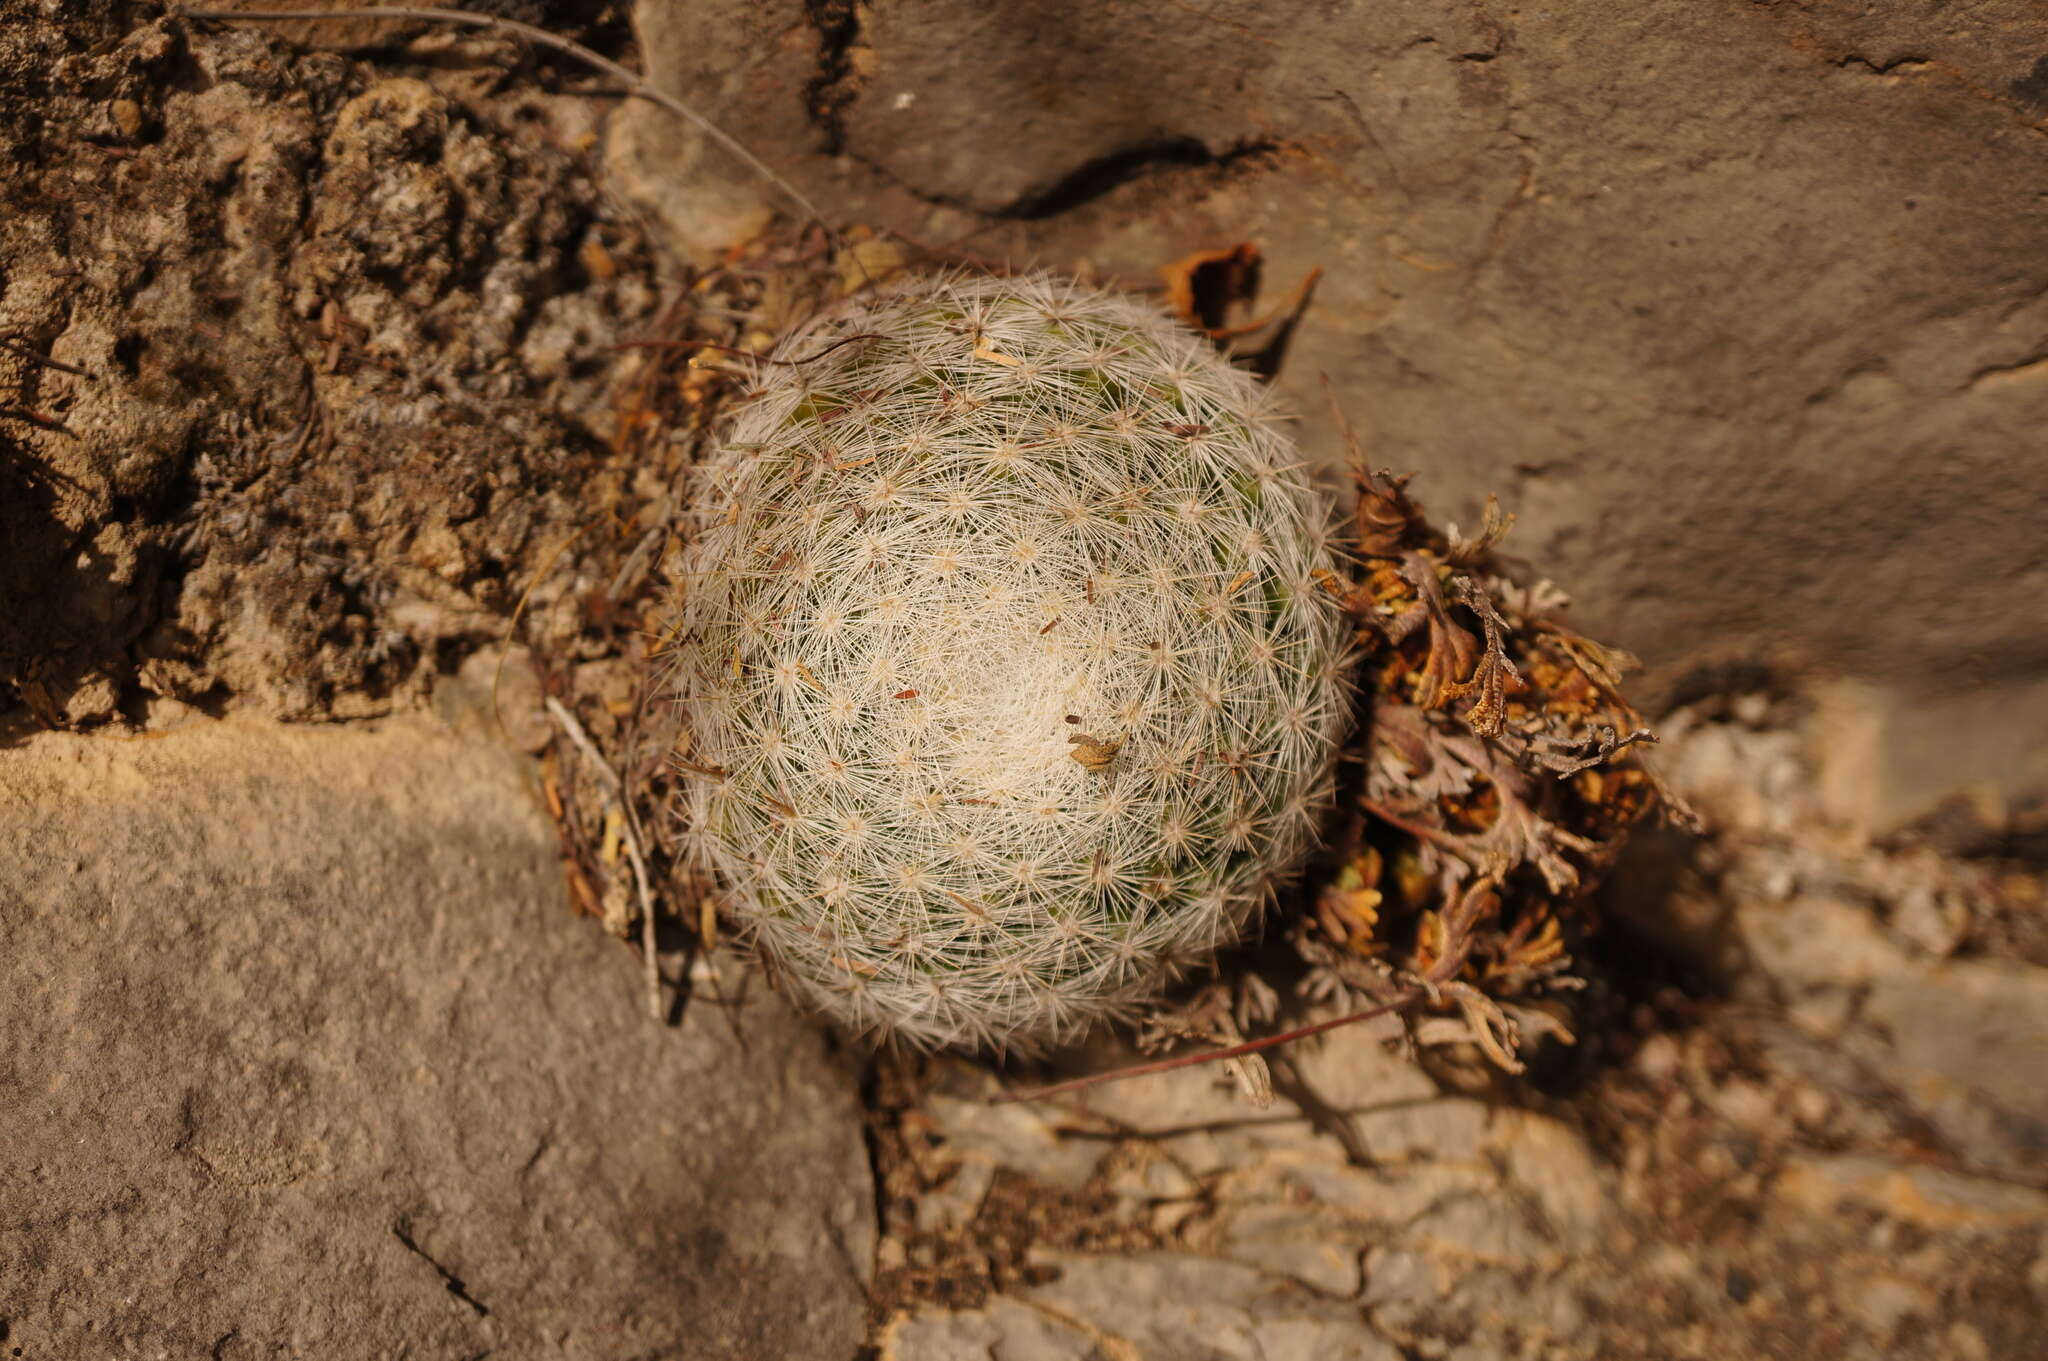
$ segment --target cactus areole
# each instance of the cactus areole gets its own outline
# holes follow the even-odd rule
[[[680,585],[676,681],[687,724],[682,836],[756,943],[810,1004],[843,1024],[921,1046],[1043,1048],[1155,997],[1170,978],[1241,935],[1311,842],[1349,710],[1344,665],[1349,630],[1316,578],[1330,566],[1330,522],[1254,383],[1151,305],[1055,278],[917,279],[867,293],[812,320],[779,347],[704,473]]]

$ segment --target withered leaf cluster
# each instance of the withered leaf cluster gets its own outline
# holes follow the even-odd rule
[[[1576,986],[1571,949],[1595,927],[1591,893],[1632,826],[1654,811],[1683,816],[1635,757],[1638,744],[1655,741],[1618,687],[1635,659],[1576,633],[1553,617],[1562,596],[1546,583],[1519,584],[1496,551],[1514,523],[1490,497],[1477,534],[1438,531],[1408,495],[1406,478],[1369,466],[1340,411],[1357,496],[1348,535],[1358,570],[1321,582],[1357,622],[1365,710],[1338,822],[1334,870],[1320,886],[1295,941],[1326,983],[1377,998],[1419,986],[1430,1009],[1463,1018],[1466,1029],[1433,1027],[1430,1033],[1470,1039],[1500,1066],[1514,1070],[1521,1032],[1536,1028],[1571,1039],[1559,994]]]

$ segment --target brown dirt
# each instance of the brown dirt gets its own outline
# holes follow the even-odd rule
[[[305,52],[256,28],[199,31],[132,8],[72,4],[49,20],[19,4],[0,23],[0,161],[0,331],[20,348],[0,352],[0,516],[0,692],[45,725],[84,726],[139,712],[154,697],[213,708],[234,702],[298,720],[380,713],[504,628],[520,586],[625,483],[608,439],[626,370],[606,346],[656,310],[655,265],[639,227],[609,208],[592,181],[590,101],[550,100],[486,62],[412,74],[326,52]],[[539,596],[542,637],[562,581]]]

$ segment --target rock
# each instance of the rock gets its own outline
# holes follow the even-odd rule
[[[1392,1016],[1339,1031],[1325,1044],[1305,1047],[1288,1057],[1331,1120],[1341,1120],[1348,1128],[1351,1149],[1377,1167],[1419,1161],[1453,1162],[1477,1156],[1488,1115],[1483,1103],[1446,1094],[1397,1047],[1402,1025]]]
[[[1031,1228],[1035,1241],[1003,1240],[1000,1250],[1023,1258],[1031,1270],[971,1308],[905,1310],[885,1333],[884,1355],[907,1361],[993,1349],[1004,1355],[1161,1355],[1394,1357],[1415,1339],[1462,1332],[1502,1341],[1492,1302],[1508,1291],[1524,1298],[1533,1318],[1577,1318],[1577,1288],[1552,1279],[1573,1255],[1603,1246],[1619,1218],[1603,1172],[1577,1135],[1555,1120],[1508,1110],[1494,1121],[1480,1102],[1446,1095],[1387,1044],[1383,1026],[1363,1025],[1332,1032],[1289,1053],[1273,1104],[1255,1109],[1221,1069],[1186,1069],[1089,1089],[1057,1103],[984,1106],[995,1083],[970,1084],[949,1071],[945,1092],[910,1112],[907,1126],[938,1151],[936,1198],[950,1204],[956,1145],[971,1169],[980,1161],[1047,1186],[1074,1186],[1083,1150],[1100,1149],[1100,1164],[1085,1184],[1097,1224],[1147,1225],[1155,1248],[1075,1250],[1092,1235],[1051,1215]],[[890,1231],[912,1241],[931,1231],[921,1199]],[[966,1223],[956,1213],[944,1227],[968,1234],[998,1227]]]
[[[2048,1192],[1994,1178],[1975,1177],[1938,1167],[1913,1166],[1861,1155],[1801,1157],[1790,1162],[1773,1182],[1772,1195],[1802,1213],[1832,1215],[1853,1204],[1873,1208],[1925,1228],[1981,1232],[2003,1228],[2048,1225]]]
[[[1851,1047],[1878,1066],[1947,1143],[1977,1165],[1999,1168],[2018,1176],[2036,1175],[2048,1162],[2048,1095],[2040,1076],[2048,1071],[2048,970],[1975,962],[1956,962],[1879,980],[1870,988]]]
[[[1273,1275],[1289,1277],[1321,1295],[1337,1298],[1354,1298],[1361,1288],[1360,1251],[1341,1230],[1324,1224],[1297,1204],[1282,1201],[1260,1205],[1248,1205],[1232,1215],[1223,1229],[1222,1257]]]
[[[1734,924],[1756,979],[1768,979],[1790,992],[1840,989],[1867,984],[1876,978],[1895,974],[1907,967],[1905,952],[1883,929],[1869,905],[1828,895],[1796,896],[1780,902],[1744,902],[1738,909]]]
[[[1505,1111],[1491,1137],[1503,1151],[1510,1183],[1532,1196],[1541,1212],[1543,1225],[1560,1245],[1571,1251],[1592,1250],[1615,1216],[1605,1177],[1582,1135],[1559,1121],[1529,1112]]]
[[[1704,1011],[1695,1028],[1654,1035],[1648,1058],[1540,1111],[1443,1092],[1372,1024],[1334,1031],[1274,1056],[1276,1100],[1254,1109],[1221,1070],[1189,1068],[1080,1091],[1047,1103],[983,1107],[997,1083],[969,1084],[949,1067],[943,1094],[906,1113],[934,1150],[957,1141],[994,1175],[1072,1188],[1091,1137],[1105,1154],[1084,1185],[1086,1221],[947,1221],[951,1249],[970,1262],[1001,1252],[1025,1270],[883,1302],[893,1316],[880,1341],[884,1358],[1208,1355],[1415,1355],[1466,1361],[1525,1357],[1805,1355],[1817,1348],[1857,1361],[1958,1355],[1956,1337],[2027,1349],[2048,1256],[2048,1198],[2027,1155],[2035,971],[1884,949],[1880,914],[1838,898],[1801,894],[1722,913],[1785,916],[1775,941],[1833,928],[1860,909],[1864,944],[1836,955],[1812,944],[1754,976],[1814,996],[1853,995],[1838,1035],[1809,1034],[1761,1005]],[[1886,882],[1868,844],[1801,840],[1804,872],[1844,887]],[[1750,832],[1717,852],[1735,892],[1787,849]],[[921,1214],[890,1209],[884,1250],[930,1231]],[[1101,1224],[1146,1225],[1151,1244],[1090,1240]],[[1914,1283],[1911,1294],[1863,1283],[1888,1275]]]
[[[931,1098],[930,1109],[938,1127],[944,1130],[951,1151],[965,1161],[985,1169],[1001,1166],[1030,1167],[1035,1175],[1050,1184],[1078,1190],[1088,1181],[1103,1154],[1100,1142],[1073,1140],[1026,1108],[1015,1106],[993,1106],[984,1099],[964,1099],[940,1094]]]
[[[662,53],[660,86],[738,140],[805,192],[827,176],[820,166],[792,166],[819,145],[810,112],[807,87],[817,75],[819,34],[802,0],[710,0],[698,5],[634,6],[634,20],[641,51]],[[629,101],[612,117],[605,141],[612,190],[628,197],[661,224],[663,245],[686,260],[707,264],[733,245],[758,233],[777,212],[795,211],[790,200],[702,130],[642,101]]]
[[[951,1361],[952,1357],[1001,1356],[1007,1361],[1066,1361],[1091,1340],[1028,1305],[1008,1297],[996,1297],[983,1309],[901,1316],[884,1326],[880,1352],[882,1361]]]
[[[945,1361],[980,1353],[1033,1361],[1082,1355],[1129,1358],[1198,1356],[1247,1361],[1397,1361],[1402,1352],[1374,1333],[1357,1307],[1328,1300],[1251,1267],[1210,1260],[1160,1255],[1121,1257],[1063,1257],[1046,1262],[1059,1273],[1056,1283],[1028,1292],[1029,1307],[1004,1297],[985,1310],[907,1318],[892,1325],[885,1335],[884,1361]]]
[[[9,1038],[0,1067],[0,1321],[24,1356],[564,1356],[850,1357],[860,1343],[874,1204],[853,1074],[820,1033],[753,985],[736,1013],[698,1002],[672,1030],[647,1018],[632,955],[569,911],[551,828],[516,757],[423,717],[329,730],[204,721],[131,740],[45,735],[0,752],[0,1028]]]
[[[1810,822],[1788,828],[1785,840],[1729,837],[1738,850],[1722,873],[1730,901],[1723,920],[1745,964],[1735,984],[1745,996],[1785,1008],[1785,1022],[1766,1029],[1780,1060],[1820,1091],[1936,1140],[1969,1165],[2030,1178],[2048,1157],[2048,1097],[2036,1075],[2048,1068],[2048,971],[2014,958],[1939,958],[1949,950],[1928,950],[1916,907],[1941,914],[1954,936],[1966,935],[1976,919],[2004,911],[1973,866],[1916,850],[1894,850],[1838,837]],[[1757,891],[1776,877],[1791,887],[1780,901]],[[1748,1094],[1749,1105],[1770,1105],[1776,1097],[1762,1089]],[[1737,1118],[1752,1128],[1769,1122],[1760,1118]],[[1726,1089],[1716,1104],[1731,1115]],[[1796,794],[1785,806],[1806,807]]]
[[[1570,5],[1484,11],[1405,1],[1359,8],[1292,0],[1255,6],[816,4],[638,0],[645,65],[840,217],[938,244],[970,235],[977,256],[1096,271],[1147,286],[1164,262],[1249,239],[1266,252],[1269,304],[1313,267],[1325,271],[1279,384],[1312,453],[1334,470],[1341,448],[1316,383],[1330,376],[1380,465],[1419,470],[1418,495],[1468,525],[1490,491],[1521,515],[1513,549],[1568,588],[1591,635],[1641,651],[1666,686],[1730,658],[1802,670],[1824,661],[1869,685],[1855,737],[1868,775],[1853,792],[1868,817],[1894,818],[1968,778],[2016,788],[2048,779],[2048,748],[2007,735],[2048,729],[2048,690],[2036,631],[2010,593],[2048,570],[2048,540],[2036,532],[2034,434],[2048,417],[2048,229],[2031,187],[2048,171],[2037,54],[2048,49],[2048,18],[2025,0],[1953,8],[1819,3],[1664,8],[1627,16]],[[690,204],[736,193],[778,203],[737,167],[676,156],[653,162],[628,191]]]

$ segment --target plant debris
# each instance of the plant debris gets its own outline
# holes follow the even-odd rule
[[[699,769],[667,691],[663,630],[668,555],[678,547],[679,490],[744,361],[765,354],[790,321],[838,289],[834,249],[823,230],[791,228],[737,247],[713,268],[684,270],[669,302],[645,332],[617,344],[620,398],[609,440],[616,466],[633,471],[605,484],[591,524],[540,572],[574,578],[579,627],[536,630],[527,638],[558,735],[543,757],[543,788],[560,833],[564,871],[576,910],[599,920],[609,934],[639,942],[653,1014],[672,1021],[679,1013],[690,957],[715,947],[719,936],[713,888],[687,869],[673,853],[671,826],[678,769]],[[666,1000],[659,953],[666,942],[683,945],[685,964]]]
[[[1578,634],[1555,618],[1569,598],[1548,580],[1524,581],[1496,551],[1514,524],[1490,495],[1476,534],[1436,528],[1406,492],[1410,477],[1371,467],[1332,392],[1331,407],[1346,442],[1356,498],[1340,551],[1355,567],[1318,578],[1357,624],[1362,722],[1346,756],[1358,774],[1342,789],[1329,854],[1284,922],[1288,940],[1309,968],[1301,988],[1312,1000],[1347,1002],[1350,1014],[1247,1041],[1246,1028],[1277,1016],[1269,989],[1253,975],[1217,981],[1152,1020],[1139,1042],[1148,1051],[1188,1038],[1220,1046],[1013,1094],[1006,1100],[1034,1100],[1094,1084],[1210,1061],[1227,1061],[1254,1102],[1266,1088],[1259,1051],[1391,1012],[1404,1014],[1417,1045],[1470,1044],[1499,1070],[1521,1072],[1524,1041],[1539,1034],[1574,1043],[1566,995],[1584,987],[1571,949],[1598,927],[1591,895],[1633,826],[1652,814],[1689,826],[1693,817],[1635,757],[1654,737],[1618,687],[1636,659]],[[1255,246],[1195,254],[1164,269],[1171,304],[1220,344],[1232,333],[1214,324],[1223,306],[1249,303],[1258,276]]]
[[[1522,582],[1496,552],[1514,524],[1490,496],[1477,534],[1434,528],[1407,493],[1408,478],[1371,467],[1339,409],[1357,496],[1350,531],[1358,572],[1322,582],[1355,620],[1364,659],[1358,681],[1369,708],[1354,750],[1359,774],[1340,808],[1330,871],[1291,936],[1312,967],[1310,989],[1380,1002],[1411,987],[1424,996],[1419,1011],[1454,1016],[1463,1024],[1413,1026],[1419,1042],[1469,1041],[1499,1068],[1515,1072],[1525,1030],[1573,1040],[1556,999],[1584,984],[1574,976],[1572,946],[1597,927],[1590,895],[1634,825],[1653,813],[1683,822],[1691,817],[1634,756],[1653,736],[1618,689],[1634,658],[1577,634],[1554,617],[1566,597],[1548,581]]]

